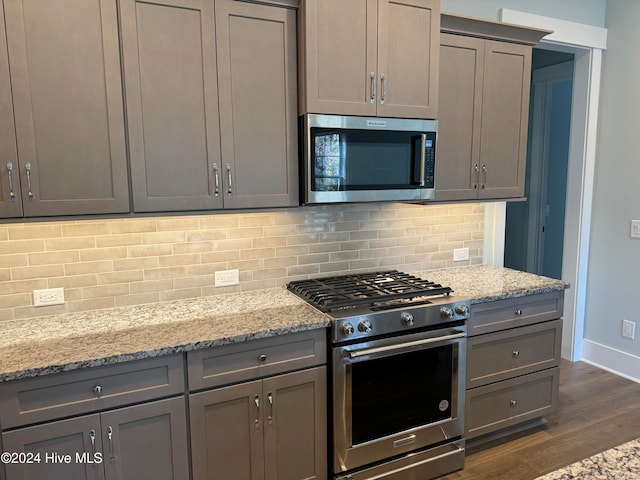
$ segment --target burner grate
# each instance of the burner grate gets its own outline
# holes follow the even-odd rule
[[[451,288],[395,270],[378,272],[355,274],[289,282],[288,289],[323,311],[328,312],[363,305],[378,305],[400,299],[410,300],[416,298],[420,303],[425,303],[424,297],[439,295],[447,295],[452,292]]]

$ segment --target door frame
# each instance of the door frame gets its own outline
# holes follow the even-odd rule
[[[565,291],[563,336],[562,341],[562,356],[572,361],[582,360],[587,284],[588,262],[596,148],[597,126],[602,58],[602,52],[606,47],[607,29],[508,9],[499,9],[498,21],[532,27],[548,29],[554,31],[540,41],[541,46],[574,53],[574,85],[573,89],[567,191],[567,209],[563,247],[563,258],[562,279],[570,283],[569,289]],[[506,210],[505,201],[487,205],[485,212],[485,262],[503,267],[504,249],[504,230]]]

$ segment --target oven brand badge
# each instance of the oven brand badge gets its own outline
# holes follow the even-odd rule
[[[449,406],[449,401],[445,399],[446,400],[442,400],[439,404],[439,410],[443,412],[447,410]]]
[[[382,128],[386,127],[386,121],[382,120],[375,120],[367,119],[366,122],[368,127],[378,127]]]

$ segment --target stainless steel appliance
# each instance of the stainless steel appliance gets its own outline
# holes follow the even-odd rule
[[[287,284],[290,290],[334,318],[330,333],[331,409],[333,478],[337,480],[426,480],[462,468],[464,463],[464,405],[466,350],[466,320],[469,315],[469,300],[453,296],[450,288],[394,270],[298,281]]]
[[[302,202],[310,204],[344,202],[402,201],[418,201],[435,199],[436,138],[437,120],[424,120],[308,114],[302,117],[303,164],[301,169],[305,185]]]

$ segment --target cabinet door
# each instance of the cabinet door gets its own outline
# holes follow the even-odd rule
[[[266,480],[287,480],[310,479],[323,480],[327,478],[326,435],[326,367],[315,368],[264,379],[263,392],[265,399],[265,432],[264,439]]]
[[[436,118],[438,102],[438,68],[440,25],[440,0],[380,0],[379,5],[378,34],[378,71],[379,89],[377,115],[385,117],[418,118]]]
[[[28,216],[123,212],[129,211],[129,204],[123,114],[116,0],[61,0],[54,2],[31,0],[6,0],[4,4],[12,90],[24,214]]]
[[[441,34],[440,70],[436,180],[436,200],[457,200],[477,198],[479,185],[480,151],[480,143],[484,58],[484,40],[475,38],[448,34]]]
[[[104,459],[104,466],[107,480],[181,480],[189,478],[185,401],[184,396],[115,410],[101,414],[102,436]]]
[[[97,480],[104,479],[104,472],[102,460],[98,457],[94,457],[94,453],[102,452],[99,415],[95,414],[16,430],[2,434],[3,449],[8,452],[23,452],[33,454],[39,454],[40,461],[27,464],[10,463],[5,464],[7,480]],[[81,461],[75,456],[84,454],[87,461]],[[70,455],[68,463],[62,460],[65,455]],[[88,462],[97,459],[95,463]],[[53,459],[52,454],[58,455]]]
[[[300,33],[304,40],[304,69],[302,76],[301,94],[303,107],[300,113],[318,113],[372,116],[376,114],[377,74],[377,18],[378,0],[306,0],[301,7],[304,17],[304,31]]]
[[[0,218],[13,217],[22,217],[22,205],[19,181],[19,169],[17,158],[11,87],[7,51],[3,5],[0,1]]]
[[[120,4],[125,85],[134,211],[202,210],[222,207],[220,150],[217,96],[213,2],[204,0],[152,0],[148,1],[124,0]]]
[[[526,151],[531,69],[531,47],[527,46],[494,41],[486,41],[483,89],[482,126],[480,151],[481,165],[481,181],[480,198],[495,198],[520,197],[524,195],[524,185],[526,162]]]
[[[227,0],[218,0],[216,5],[217,54],[222,144],[222,159],[225,208],[273,207],[298,205],[298,182],[296,58],[296,10]]]
[[[264,413],[262,390],[262,381],[253,381],[232,386],[190,395],[190,416],[193,480],[256,480],[264,478],[263,427],[262,421]]]

